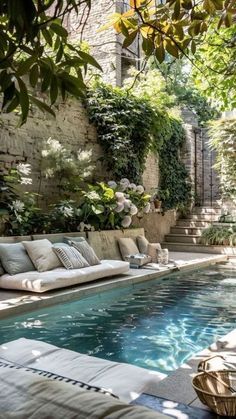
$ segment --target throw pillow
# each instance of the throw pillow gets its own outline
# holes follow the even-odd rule
[[[76,237],[64,236],[63,241],[64,239],[64,242],[70,245],[71,245],[72,241],[76,242],[80,242],[78,243],[83,242],[87,240],[83,237]]]
[[[55,244],[54,243],[53,250],[60,260],[63,265],[66,269],[77,269],[90,266],[89,265],[88,263],[85,259],[76,249],[76,248],[70,246],[65,244]]]
[[[13,275],[26,272],[32,271],[36,270],[30,259],[22,243],[6,244],[0,243],[0,257],[1,263],[4,269],[8,274]]]
[[[41,240],[37,240],[30,242],[25,242],[27,241],[22,242],[30,258],[38,271],[42,272],[50,270],[55,269],[62,266],[62,264],[60,260],[54,252],[52,243],[47,239],[43,239]]]
[[[152,260],[153,263],[157,263],[158,259],[158,252],[161,251],[161,245],[158,243],[149,243],[148,246],[148,255],[151,256]]]
[[[90,266],[97,265],[101,263],[99,259],[93,249],[87,242],[86,240],[80,242],[72,241],[71,243],[73,247],[81,253],[81,254],[86,260]]]
[[[139,253],[139,250],[136,244],[132,238],[119,238],[118,241],[119,246],[123,261],[127,256]]]
[[[148,245],[149,243],[145,236],[140,235],[138,236],[137,237],[137,242],[140,253],[142,253],[147,255],[148,253]]]

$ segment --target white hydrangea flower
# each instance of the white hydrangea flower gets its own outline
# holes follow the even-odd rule
[[[87,197],[92,200],[100,200],[100,198],[99,194],[95,191],[92,191],[87,193]]]
[[[32,179],[31,178],[23,177],[22,176],[21,181],[22,186],[24,184],[25,185],[32,184]]]
[[[120,180],[120,188],[122,191],[126,190],[129,186],[130,183],[128,179],[126,178],[124,178]]]
[[[21,215],[17,214],[16,215],[16,220],[21,224],[23,221],[23,219]]]
[[[123,219],[121,223],[121,224],[123,228],[128,228],[130,225],[132,221],[132,220],[131,216],[127,215],[123,218]]]
[[[130,213],[132,216],[137,214],[138,213],[138,209],[133,203],[130,207]]]
[[[71,207],[64,207],[62,208],[62,212],[64,216],[64,217],[69,218],[73,217],[73,208]]]
[[[147,214],[148,213],[149,213],[151,208],[151,204],[148,202],[145,206],[143,210],[143,212]]]
[[[108,184],[109,187],[113,189],[116,189],[117,187],[117,183],[114,181],[109,181]]]
[[[84,222],[80,222],[79,227],[79,231],[84,232],[85,224]]]
[[[125,197],[123,192],[117,192],[116,191],[115,196],[118,202],[124,202],[125,201]]]
[[[15,200],[15,202],[14,200],[10,206],[12,210],[13,209],[16,212],[20,213],[24,211],[25,206],[23,202],[19,200]]]
[[[19,163],[17,166],[17,170],[19,174],[27,176],[31,173],[31,165],[29,164],[23,163]]]
[[[136,192],[141,195],[144,191],[144,187],[142,185],[138,185],[136,188]]]
[[[130,189],[134,191],[136,191],[137,187],[134,183],[130,183],[129,188]]]
[[[116,208],[115,207],[115,212],[118,213],[122,212],[124,209],[124,204],[122,202],[118,202]]]
[[[62,145],[58,140],[52,139],[50,136],[47,141],[47,143],[50,147],[51,151],[57,152],[58,151],[62,149]]]
[[[130,208],[132,204],[131,200],[127,199],[125,199],[124,204],[124,208],[126,212],[129,212],[130,210]]]

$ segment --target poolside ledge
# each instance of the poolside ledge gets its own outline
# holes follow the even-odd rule
[[[21,314],[60,303],[64,303],[70,301],[79,299],[94,294],[99,295],[108,290],[125,286],[133,286],[137,283],[158,278],[162,278],[174,272],[195,269],[227,261],[227,255],[216,255],[203,253],[177,252],[170,252],[170,258],[176,262],[177,266],[168,267],[164,267],[159,270],[143,269],[130,269],[128,273],[111,278],[96,281],[85,284],[59,290],[47,292],[43,295],[29,292],[17,291],[0,290],[0,319],[14,315]]]

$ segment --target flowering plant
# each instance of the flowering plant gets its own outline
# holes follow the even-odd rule
[[[125,178],[119,182],[111,181],[107,183],[102,182],[95,185],[89,185],[89,192],[83,192],[83,202],[81,208],[83,221],[88,223],[95,227],[95,229],[101,229],[128,228],[132,223],[132,217],[141,213],[146,213],[150,211],[150,195],[146,194],[142,185],[138,185],[129,182],[129,180]]]

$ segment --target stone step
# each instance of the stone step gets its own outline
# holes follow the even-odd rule
[[[193,228],[195,227],[174,226],[176,227],[171,227],[170,232],[171,234],[186,235],[201,235],[202,231],[206,228],[204,227]]]
[[[210,221],[208,222],[218,221],[219,219],[219,215],[213,214],[191,214],[185,219],[188,219],[192,221]]]
[[[181,227],[194,228],[198,228],[200,227],[204,228],[208,227],[211,223],[212,222],[206,221],[192,221],[188,219],[179,219],[176,224],[176,227]]]
[[[202,207],[194,207],[191,212],[193,214],[217,214],[221,215],[221,208]]]
[[[188,243],[188,244],[184,243],[162,242],[161,245],[163,249],[166,248],[170,251],[177,252],[186,252],[201,253],[222,254],[222,253],[227,254],[226,248],[222,246],[204,246],[206,245]]]
[[[175,243],[185,243],[199,244],[201,240],[201,236],[197,235],[187,235],[173,234],[169,234],[165,236],[165,240],[168,242]]]

